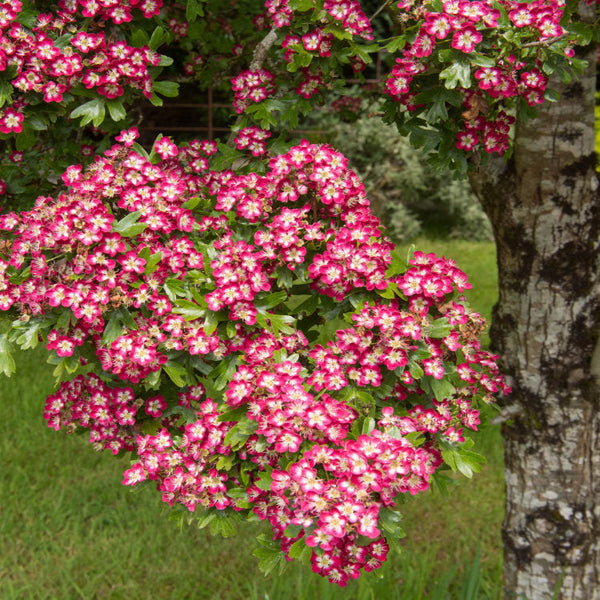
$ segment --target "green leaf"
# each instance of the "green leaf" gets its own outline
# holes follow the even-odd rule
[[[16,150],[21,151],[27,150],[34,146],[36,141],[36,137],[33,128],[25,121],[23,125],[22,131],[16,135]]]
[[[288,525],[284,531],[284,535],[287,537],[292,538],[296,536],[302,531],[303,527],[302,525]]]
[[[203,328],[203,330],[206,335],[211,335],[217,328],[219,321],[218,314],[212,311],[206,311],[205,322]]]
[[[247,491],[243,488],[238,488],[240,487],[236,488],[231,488],[227,490],[227,495],[232,498],[245,498],[249,497]]]
[[[371,418],[373,417],[369,417],[364,419],[361,430],[361,434],[366,435],[370,434],[375,428],[376,422],[375,424],[375,419]]]
[[[283,266],[284,267],[280,267],[276,270],[277,278],[277,286],[279,287],[288,288],[292,287],[293,283],[293,274],[287,267]]]
[[[448,322],[447,318],[443,317],[435,320],[430,326],[425,329],[423,333],[425,337],[432,338],[444,338],[448,336],[451,332],[453,328]]]
[[[201,307],[193,301],[185,299],[176,300],[173,310],[174,313],[183,315],[185,320],[189,321],[197,319],[204,318],[207,313],[207,309]]]
[[[255,303],[258,309],[267,310],[272,308],[278,305],[287,300],[289,296],[286,291],[280,291],[269,294],[265,297],[257,299]]]
[[[92,122],[94,126],[99,127],[102,123],[105,117],[105,112],[106,106],[103,98],[95,98],[75,108],[70,114],[70,118],[75,119],[81,116],[80,127],[82,127]]]
[[[293,559],[297,559],[301,561],[301,562],[305,562],[309,560],[312,554],[312,548],[306,545],[306,538],[302,537],[292,544],[289,549],[288,556]]]
[[[230,422],[234,421],[236,422],[247,415],[247,407],[248,406],[244,405],[223,413],[216,419],[220,422]]]
[[[187,296],[187,292],[183,283],[181,280],[173,278],[168,278],[163,285],[163,289],[166,294],[171,301],[175,302],[177,297],[183,297]]]
[[[146,263],[145,267],[144,274],[150,274],[156,271],[160,262],[162,258],[162,252],[156,252],[146,259]]]
[[[220,535],[225,538],[235,534],[236,530],[232,520],[229,516],[225,514],[221,511],[216,513],[215,519],[212,520],[210,524],[210,531],[211,535]]]
[[[160,54],[160,61],[157,66],[161,67],[170,66],[173,64],[174,60],[169,56]]]
[[[289,325],[295,322],[295,319],[289,315],[281,315],[269,313],[263,314],[259,312],[256,316],[256,319],[259,324],[266,329],[273,332],[276,337],[280,333],[289,334],[287,335],[293,334],[296,330]]]
[[[138,220],[141,215],[141,211],[134,211],[116,223],[113,223],[112,231],[119,233],[124,237],[132,237],[142,232],[147,228],[147,224],[143,223],[138,223]]]
[[[108,108],[110,116],[114,121],[119,121],[125,119],[127,115],[126,111],[123,105],[123,100],[116,98],[114,99],[109,99],[106,101],[106,105]]]
[[[446,398],[451,398],[455,396],[456,390],[455,386],[445,377],[441,379],[436,379],[432,377],[430,380],[430,384],[435,397],[439,402]]]
[[[445,102],[438,102],[433,103],[427,111],[425,117],[428,123],[432,123],[433,124],[439,121],[444,121],[448,119],[448,113]]]
[[[232,453],[228,455],[220,455],[217,461],[216,465],[216,469],[219,470],[229,471],[233,466],[236,457],[235,453]]]
[[[319,294],[315,294],[310,296],[305,300],[298,305],[293,311],[295,314],[304,313],[307,315],[310,315],[316,311],[319,305]]]
[[[0,371],[9,378],[16,370],[16,364],[11,351],[12,347],[8,340],[7,334],[5,333],[0,335]]]
[[[14,341],[22,350],[33,349],[38,345],[39,337],[39,333],[42,323],[38,320],[30,320],[29,322],[21,324],[15,329],[11,337],[11,341]]]
[[[258,422],[251,420],[244,416],[244,420],[241,420],[228,431],[224,438],[223,443],[232,447],[233,451],[242,447],[258,427]]]
[[[405,536],[404,532],[400,524],[402,520],[402,515],[398,512],[382,506],[379,511],[379,519],[378,519],[380,527],[390,536],[394,539],[399,539]]]
[[[390,53],[395,53],[404,48],[406,42],[406,38],[403,34],[394,38],[383,47]]]
[[[487,462],[485,458],[479,454],[470,450],[466,450],[460,446],[456,447],[448,442],[442,441],[440,445],[442,449],[442,458],[447,465],[454,471],[458,471],[468,478],[472,478],[473,474],[480,471]]]
[[[402,257],[398,248],[394,248],[391,252],[392,261],[385,272],[386,278],[389,278],[400,275],[406,272],[408,265],[406,261]]]
[[[261,572],[263,572],[265,576],[275,569],[278,568],[281,573],[285,567],[285,557],[281,551],[264,547],[261,547],[254,550],[253,554],[259,561],[258,565]]]
[[[445,87],[449,89],[455,89],[459,83],[463,88],[469,88],[471,84],[470,75],[470,64],[465,61],[458,61],[451,64],[451,65],[440,72],[439,77],[441,80],[445,80]]]
[[[413,146],[423,149],[426,152],[435,148],[439,143],[441,138],[441,134],[439,131],[432,129],[427,129],[419,127],[410,130],[410,141]]]
[[[393,289],[388,285],[385,289],[381,290],[376,290],[377,294],[382,297],[387,299],[391,299],[395,297],[395,295]]]
[[[138,326],[133,317],[129,311],[126,307],[121,307],[119,310],[121,319],[124,324],[128,329],[133,330],[137,330]]]
[[[0,107],[7,103],[11,103],[12,95],[14,89],[10,82],[1,79],[0,84]]]
[[[60,331],[61,329],[66,330],[70,326],[73,319],[73,324],[78,320],[74,316],[71,309],[66,309],[68,310],[61,311],[60,315],[55,325],[55,328]]]
[[[419,379],[424,376],[424,371],[422,367],[414,360],[409,359],[409,365],[408,363],[409,371],[410,373],[413,378],[418,380]]]
[[[164,102],[163,101],[157,94],[153,92],[149,100],[153,106],[159,107],[163,106]]]
[[[151,50],[155,50],[166,41],[169,35],[163,27],[158,26],[154,30],[149,40],[148,45]]]
[[[202,198],[198,195],[199,196],[195,196],[186,202],[181,205],[182,208],[192,210],[202,201]]]
[[[27,116],[27,122],[31,127],[34,131],[42,131],[48,129],[49,124],[49,120],[43,115],[39,114],[32,114]]]
[[[104,332],[100,343],[104,346],[108,346],[118,338],[122,334],[123,328],[123,324],[122,324],[119,310],[118,310],[111,313],[110,318],[106,322]]]
[[[290,9],[293,11],[301,11],[301,12],[305,11],[314,10],[316,6],[314,0],[289,0],[288,4]]]
[[[141,47],[149,44],[149,37],[147,33],[143,29],[139,28],[135,28],[132,33],[130,42],[133,47]]]
[[[232,378],[237,368],[239,361],[240,360],[236,357],[232,355],[222,361],[221,364],[224,367],[214,381],[214,386],[217,391],[223,390]],[[214,369],[209,375],[210,376],[218,369]]]
[[[167,97],[174,97],[178,96],[179,92],[179,85],[177,82],[169,81],[157,81],[153,83],[153,92],[160,94]]]
[[[484,67],[493,68],[496,64],[496,60],[490,57],[481,54],[471,53],[469,55],[469,59],[472,64],[477,66]]]
[[[189,24],[195,21],[197,17],[204,15],[204,10],[202,4],[199,0],[187,0],[186,9],[186,20]]]
[[[162,368],[177,387],[184,388],[188,383],[188,375],[187,370],[182,364],[168,360],[162,367]]]
[[[442,473],[438,470],[432,474],[432,480],[436,489],[444,499],[449,499],[449,488],[452,486],[457,484],[456,480]]]
[[[271,488],[272,478],[271,472],[263,471],[259,473],[259,479],[253,483],[260,489],[264,491],[270,491]]]

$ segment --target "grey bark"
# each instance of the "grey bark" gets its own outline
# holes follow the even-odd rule
[[[594,117],[595,67],[593,53],[587,54],[591,64],[582,79],[560,87],[561,101],[541,106],[539,118],[518,124],[513,159],[475,174],[471,182],[492,222],[498,249],[499,301],[494,311],[491,335],[493,348],[499,355],[514,391],[506,400],[504,412],[509,418],[504,425],[506,476],[506,512],[503,526],[505,597],[515,600],[600,599],[600,399],[598,382],[600,373],[600,285],[599,281],[600,207],[594,148]]]

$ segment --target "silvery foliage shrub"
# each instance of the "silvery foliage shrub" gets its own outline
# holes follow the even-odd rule
[[[411,146],[406,138],[400,136],[395,128],[370,115],[370,110],[363,110],[354,122],[341,122],[337,120],[332,128],[334,136],[333,146],[349,158],[350,163],[361,177],[375,210],[386,223],[392,237],[398,241],[410,241],[425,232],[439,234],[450,237],[474,240],[492,240],[492,230],[488,219],[471,189],[468,180],[455,180],[449,171],[435,169],[428,164],[426,153]]]

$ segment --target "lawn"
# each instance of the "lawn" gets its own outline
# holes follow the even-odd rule
[[[283,576],[274,575],[265,579],[258,571],[252,552],[254,534],[260,525],[246,524],[235,539],[222,539],[192,527],[178,528],[152,488],[135,492],[121,485],[122,471],[130,465],[128,459],[95,452],[84,439],[48,429],[42,417],[44,397],[54,389],[50,366],[44,364],[42,351],[18,356],[19,372],[9,380],[0,378],[0,502],[3,510],[0,525],[0,599],[26,599],[214,599],[225,600],[252,599],[387,599],[418,600],[424,598],[500,598],[501,545],[500,534],[503,491],[502,444],[498,429],[491,426],[479,442],[490,463],[472,482],[462,478],[445,500],[437,493],[422,494],[416,501],[409,500],[404,507],[406,536],[402,554],[393,556],[384,569],[340,590],[293,563]],[[434,251],[456,260],[472,279],[474,290],[468,294],[475,307],[488,318],[496,296],[494,253],[492,243],[418,241],[417,247],[427,252]],[[469,587],[479,584],[479,594]]]

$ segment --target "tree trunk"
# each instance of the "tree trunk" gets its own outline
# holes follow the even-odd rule
[[[594,149],[594,111],[595,73],[594,54],[586,56],[591,64],[584,77],[567,85],[552,86],[561,92],[561,102],[541,105],[539,119],[518,124],[513,158],[507,163],[474,175],[473,183],[494,228],[498,251],[499,301],[495,308],[491,333],[493,349],[498,352],[513,389],[503,411],[508,419],[504,425],[506,473],[506,513],[503,528],[506,599],[600,599],[600,400],[598,380],[600,372],[600,288],[599,284],[600,208]]]

